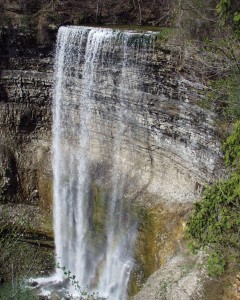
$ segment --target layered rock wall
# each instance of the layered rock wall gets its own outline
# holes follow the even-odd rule
[[[157,42],[153,56],[146,57],[143,85],[138,87],[138,73],[128,69],[129,75],[132,79],[133,91],[127,91],[128,98],[124,105],[130,105],[136,120],[132,142],[138,154],[136,158],[139,162],[140,178],[149,177],[151,172],[151,182],[148,187],[149,191],[161,198],[171,201],[192,201],[198,194],[204,181],[210,180],[218,173],[219,151],[219,145],[215,137],[214,126],[211,113],[200,108],[198,104],[204,94],[204,87],[198,79],[193,82],[187,80],[188,74],[178,73],[178,49],[166,45],[162,42]],[[0,121],[1,143],[7,146],[15,156],[17,172],[16,178],[19,182],[18,195],[17,200],[30,203],[45,202],[44,198],[49,197],[49,193],[43,187],[43,193],[39,191],[44,184],[40,181],[50,180],[51,167],[50,160],[52,113],[52,83],[54,44],[38,46],[34,32],[17,29],[8,30],[4,29],[1,35],[1,73],[0,94],[1,114]],[[114,70],[100,70],[98,75],[102,82],[102,89],[95,92],[98,99],[96,113],[99,123],[103,121],[109,123],[109,131],[103,139],[100,133],[98,138],[100,142],[111,141],[111,134],[119,104],[114,95],[108,94],[108,85],[114,85],[114,72],[118,72],[117,66]],[[140,91],[144,95],[142,99],[138,99],[137,95]],[[114,63],[119,63],[117,56]]]
[[[96,74],[102,88],[93,91],[97,100],[94,108],[95,114],[92,122],[92,126],[95,139],[90,150],[93,177],[97,184],[101,181],[101,177],[110,178],[112,174],[108,167],[108,160],[111,155],[112,134],[116,128],[119,106],[124,105],[130,107],[135,121],[131,125],[131,131],[126,130],[124,137],[123,161],[129,184],[126,189],[125,196],[130,201],[134,201],[147,211],[143,216],[149,215],[151,220],[148,227],[147,218],[143,217],[136,253],[142,272],[141,282],[162,264],[177,248],[184,231],[185,217],[193,200],[200,195],[203,184],[218,175],[221,169],[221,157],[214,127],[213,115],[199,107],[198,103],[204,97],[205,87],[199,78],[189,79],[189,74],[179,70],[179,49],[158,39],[154,51],[147,55],[143,63],[139,68],[144,69],[143,85],[138,86],[139,74],[137,70],[126,69],[127,74],[131,79],[133,88],[125,91],[126,99],[120,102],[109,90],[109,86],[114,86],[117,79],[120,57],[114,57],[113,68],[102,67]],[[53,61],[55,41],[38,44],[35,32],[19,28],[5,29],[1,30],[0,59],[1,72],[0,77],[0,166],[1,201],[5,203],[20,203],[35,209],[45,217],[51,215],[52,203],[52,171],[51,166]],[[52,235],[43,218],[37,225],[36,232]],[[163,216],[168,215],[170,210],[173,222]],[[150,263],[147,257],[152,252]],[[77,98],[77,94],[69,96]],[[109,151],[107,156],[105,150]],[[143,95],[140,99],[139,94]]]

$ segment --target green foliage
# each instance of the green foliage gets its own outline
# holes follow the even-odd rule
[[[85,290],[83,291],[80,286],[78,281],[76,280],[76,276],[72,274],[70,270],[67,270],[65,266],[61,267],[59,263],[57,263],[57,268],[62,270],[64,275],[66,278],[69,284],[82,296],[81,299],[90,300],[103,300],[106,298],[99,298],[98,293],[93,292],[93,293],[90,294],[86,291]],[[75,299],[68,291],[67,295],[68,299]]]
[[[11,26],[12,24],[12,18],[10,16],[6,15],[4,15],[2,19],[2,22],[0,22],[4,24],[2,25]]]
[[[47,16],[47,20],[50,22],[54,23],[58,23],[60,20],[60,15],[58,13],[52,12],[53,13],[48,13]]]
[[[2,285],[1,284],[0,293],[0,299],[15,300],[31,300],[36,299],[36,297],[33,290],[27,286],[27,279],[23,278],[18,278],[11,282],[6,283]]]
[[[179,10],[177,22],[177,26],[183,30],[185,40],[187,39],[200,41],[203,42],[207,38],[213,38],[217,37],[224,36],[223,32],[227,29],[239,39],[240,37],[240,2],[237,0],[207,0],[203,2],[202,0],[179,0]]]
[[[221,180],[212,185],[207,186],[203,194],[202,201],[195,203],[194,211],[187,224],[187,236],[189,240],[189,248],[194,252],[204,249],[210,252],[207,263],[209,272],[208,274],[217,276],[221,275],[225,267],[230,263],[232,258],[239,260],[240,239],[239,241],[240,223],[240,159],[240,122],[237,122],[232,133],[227,140],[224,145],[225,158],[226,164],[229,169],[229,177],[225,180]]]
[[[21,19],[21,24],[28,28],[29,27],[31,26],[32,21],[32,17],[33,16],[29,15],[26,14],[22,16]]]
[[[234,121],[240,118],[240,103],[239,99],[240,91],[240,86],[239,84],[240,80],[240,76],[238,72],[234,72],[229,76],[218,80],[212,81],[211,86],[211,91],[208,96],[207,101],[212,108],[217,112],[220,119],[226,119],[230,121]]]
[[[217,4],[216,9],[217,12],[221,18],[222,22],[224,25],[227,24],[231,26],[237,38],[240,38],[240,6],[237,2],[239,1],[229,0],[219,0],[221,1]]]
[[[226,262],[222,253],[217,252],[213,252],[211,253],[210,253],[207,259],[208,271],[209,275],[212,276],[219,276],[222,274],[223,274],[225,268]]]
[[[174,35],[175,31],[175,29],[174,28],[170,28],[164,27],[159,29],[159,32],[157,36],[157,42],[162,44],[163,41],[167,41],[168,40]]]
[[[225,22],[228,17],[229,11],[231,4],[231,0],[222,0],[217,4],[216,9],[217,12]]]
[[[237,121],[234,126],[234,129],[232,133],[228,138],[227,140],[223,145],[223,149],[225,153],[225,162],[227,167],[239,172],[240,170],[240,121]]]
[[[240,21],[240,12],[235,12],[233,20],[235,24],[238,24]]]
[[[209,64],[210,68],[206,73],[209,79],[208,83],[209,89],[204,98],[199,103],[201,107],[209,109],[216,113],[216,119],[215,119],[220,140],[225,140],[227,135],[229,134],[229,129],[230,125],[240,119],[240,103],[239,99],[240,91],[240,84],[239,86],[240,78],[240,41],[232,34],[231,29],[225,28],[221,37],[215,38],[208,38],[204,40],[205,60],[205,64]]]
[[[87,294],[86,293],[81,291],[81,288],[78,281],[76,280],[76,276],[72,274],[69,270],[67,270],[65,266],[63,267],[62,268],[58,262],[57,264],[57,268],[62,270],[64,275],[65,275],[68,280],[71,286],[72,285],[75,289],[75,290],[79,292],[83,295]]]

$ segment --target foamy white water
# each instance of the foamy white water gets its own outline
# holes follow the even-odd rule
[[[127,300],[127,288],[134,260],[134,245],[136,237],[136,222],[131,215],[130,205],[124,199],[125,173],[120,171],[124,169],[122,155],[124,140],[124,133],[127,129],[131,137],[131,128],[134,118],[127,92],[133,90],[131,75],[126,71],[141,63],[144,55],[153,45],[153,39],[149,33],[147,43],[143,38],[143,34],[107,29],[84,27],[60,27],[58,34],[55,61],[54,86],[53,124],[53,164],[54,186],[54,225],[57,267],[55,276],[61,281],[64,277],[63,267],[74,275],[82,290],[97,291],[100,297],[105,297],[110,300]],[[96,91],[103,88],[99,75],[99,69],[114,67],[114,55],[120,56],[121,60],[118,69],[118,79],[115,84],[105,86],[110,94],[117,91],[119,100],[116,113],[115,128],[112,141],[112,157],[110,161],[112,172],[111,191],[107,201],[105,223],[104,246],[98,247],[91,238],[92,234],[92,212],[88,202],[92,179],[90,170],[91,164],[90,150],[93,138],[92,125],[96,112],[95,108],[97,101]],[[69,284],[69,292],[81,297],[80,292]],[[143,78],[139,78],[140,83]]]

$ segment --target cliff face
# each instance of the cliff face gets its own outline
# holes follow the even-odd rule
[[[203,184],[218,175],[220,159],[219,144],[215,136],[214,126],[211,113],[202,109],[198,105],[204,94],[205,88],[199,78],[189,80],[189,74],[179,71],[179,49],[158,39],[152,56],[146,55],[145,59],[140,67],[145,69],[143,81],[144,85],[138,86],[137,70],[126,69],[127,75],[131,77],[134,93],[130,90],[125,91],[128,99],[121,104],[109,88],[117,78],[118,69],[101,69],[96,75],[102,83],[102,89],[93,91],[97,98],[95,110],[97,116],[91,121],[96,141],[91,146],[90,152],[93,176],[96,180],[95,184],[99,184],[99,178],[105,178],[107,183],[111,175],[105,151],[112,142],[112,135],[118,117],[116,113],[120,105],[129,105],[135,118],[130,136],[126,131],[124,138],[125,142],[123,155],[126,163],[122,169],[128,173],[129,185],[126,189],[126,196],[130,201],[134,201],[143,209],[139,238],[136,251],[140,270],[136,271],[136,282],[142,281],[165,262],[168,257],[175,251],[183,234],[185,218],[193,200],[200,195]],[[46,215],[50,218],[52,205],[51,135],[52,119],[52,97],[54,40],[39,44],[34,31],[18,28],[5,29],[1,30],[0,61],[1,65],[0,82],[0,154],[1,198],[4,203],[14,203],[13,208],[23,204],[27,207],[33,207],[39,215],[37,225],[32,223],[32,231],[52,235],[50,228],[46,226]],[[114,65],[118,66],[120,57],[114,56]],[[140,93],[144,95],[141,99],[136,96]],[[103,124],[106,131],[100,132]],[[133,292],[138,289],[133,285]],[[133,147],[135,155],[131,155]],[[148,254],[152,253],[151,259]]]
[[[38,216],[36,216],[35,232],[43,233],[44,230],[47,235],[50,231],[43,226],[40,217],[43,208],[45,217],[49,219],[51,215],[52,197],[51,152],[50,148],[51,140],[51,105],[52,83],[52,56],[53,48],[44,46],[38,47],[35,40],[35,36],[23,30],[6,28],[1,30],[1,48],[0,97],[1,115],[0,119],[1,169],[1,202],[10,204],[15,203],[13,210],[20,210],[20,215],[22,210],[21,203],[25,203],[29,210],[35,212]],[[30,226],[35,222],[29,221]]]
[[[133,84],[137,88],[134,93],[143,92],[143,99],[137,99],[131,95],[131,91],[127,91],[128,101],[137,117],[135,132],[137,144],[137,151],[141,153],[145,161],[143,165],[151,169],[157,181],[148,188],[165,200],[189,202],[196,197],[203,182],[212,178],[216,175],[219,158],[219,146],[215,136],[212,117],[209,112],[199,108],[198,103],[203,96],[205,88],[197,78],[194,83],[186,79],[188,74],[178,73],[178,50],[168,45],[157,44],[154,55],[150,59],[146,56],[144,79],[144,85],[137,87],[137,79],[132,76]],[[3,30],[1,37],[1,118],[1,143],[10,148],[15,155],[17,170],[13,171],[15,178],[19,183],[19,189],[23,201],[29,203],[36,203],[36,197],[40,199],[42,195],[36,196],[35,190],[39,190],[38,173],[40,177],[49,175],[50,165],[51,129],[52,83],[54,44],[38,46],[31,31],[23,32],[17,28],[11,31]],[[118,105],[114,95],[108,95],[107,85],[114,84],[114,72],[106,70],[99,75],[104,85],[102,90],[95,91],[99,100],[96,109],[102,118],[110,122],[109,128],[113,127],[115,115],[114,110],[114,103]],[[171,178],[171,189],[168,185]],[[158,188],[157,184],[161,184],[161,189]],[[118,63],[117,56],[114,63]]]

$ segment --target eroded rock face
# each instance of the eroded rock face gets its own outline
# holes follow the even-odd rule
[[[212,178],[218,173],[219,146],[216,140],[211,115],[197,106],[197,102],[201,99],[204,89],[200,82],[191,82],[186,79],[184,74],[177,73],[178,55],[177,49],[162,45],[157,48],[151,61],[146,61],[144,83],[140,90],[144,89],[144,99],[131,98],[131,90],[128,94],[128,100],[139,122],[136,124],[134,141],[126,141],[126,144],[130,142],[136,143],[138,166],[140,185],[147,185],[149,193],[170,201],[178,201],[185,202],[192,201],[198,194],[204,181]],[[39,189],[41,185],[44,191],[43,181],[49,181],[51,176],[50,154],[51,142],[51,125],[53,46],[42,45],[38,47],[34,34],[28,31],[23,33],[20,29],[6,30],[2,32],[1,45],[1,63],[2,67],[0,88],[1,106],[0,129],[1,142],[8,145],[16,157],[21,189],[21,201],[38,203],[37,199],[43,198]],[[104,122],[109,122],[109,132],[107,132],[103,142],[111,142],[111,131],[114,125],[115,112],[118,108],[118,104],[113,95],[107,93],[107,86],[114,84],[114,72],[106,70],[100,75],[103,85],[102,90],[96,91],[99,102],[96,108],[99,123]],[[133,85],[137,86],[137,78],[133,78]],[[100,155],[96,154],[95,160],[99,159]]]
[[[14,155],[19,183],[15,188],[16,201],[34,204],[39,204],[41,191],[40,190],[45,177],[47,177],[48,185],[51,177],[50,149],[51,129],[51,97],[52,75],[51,54],[52,48],[38,48],[34,39],[34,34],[26,33],[18,29],[13,30],[9,29],[3,29],[1,33],[1,41],[0,106],[1,113],[0,118],[0,137],[1,143],[9,148],[8,152]]]
[[[4,145],[0,145],[0,183],[1,201],[7,202],[13,200],[14,200],[16,194],[18,189],[18,178],[16,162],[14,155],[8,147]]]
[[[184,245],[183,238],[188,214],[191,210],[191,204],[183,204],[179,203],[167,205],[163,202],[155,206],[151,206],[141,207],[139,215],[139,221],[138,234],[135,247],[135,264],[129,289],[133,295],[135,294],[141,289],[142,285],[148,278],[152,274],[157,270],[166,265],[170,257],[182,252]]]

